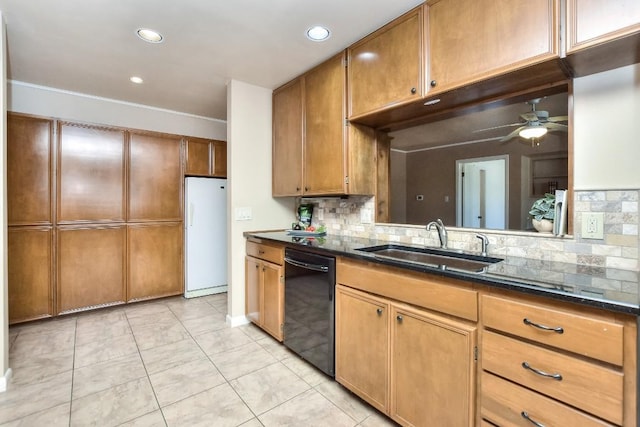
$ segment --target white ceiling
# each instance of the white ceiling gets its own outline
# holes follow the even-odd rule
[[[398,16],[424,1],[420,0],[185,0],[163,1],[140,0],[0,0],[0,7],[7,25],[8,55],[8,79],[214,118],[226,120],[226,84],[231,78],[267,88],[275,88],[343,49]],[[330,39],[322,43],[309,41],[305,36],[306,29],[315,24],[325,25],[333,31]],[[140,40],[134,32],[141,27],[154,29],[164,34],[165,40],[162,44],[149,44]],[[128,80],[133,74],[142,77],[145,83],[137,86]]]

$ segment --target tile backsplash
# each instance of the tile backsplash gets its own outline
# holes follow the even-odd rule
[[[639,208],[640,190],[629,190],[619,191],[608,190],[604,191],[575,191],[573,209],[573,235],[560,237],[527,232],[488,230],[481,230],[489,239],[488,253],[495,256],[506,255],[532,259],[556,261],[582,265],[638,271],[640,266],[638,261],[640,245],[639,228]],[[439,242],[436,231],[427,231],[423,225],[378,224],[374,222],[376,206],[374,197],[352,196],[346,199],[334,198],[304,199],[304,203],[314,203],[313,222],[325,224],[330,234],[359,237],[431,246],[437,246]],[[477,230],[448,227],[449,248],[480,252],[480,243],[476,236]],[[602,212],[604,216],[604,239],[584,239],[581,234],[583,212]]]

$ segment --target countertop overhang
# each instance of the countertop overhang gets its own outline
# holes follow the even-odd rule
[[[487,267],[485,272],[477,273],[455,270],[444,270],[431,266],[378,257],[374,254],[358,250],[367,247],[385,244],[400,244],[396,242],[345,236],[331,235],[307,237],[294,237],[283,231],[244,232],[247,239],[270,241],[282,243],[290,247],[380,264],[409,270],[452,278],[527,294],[534,295],[626,314],[640,315],[639,272],[600,267],[499,255],[492,255],[505,260]],[[402,243],[406,246],[419,246]]]

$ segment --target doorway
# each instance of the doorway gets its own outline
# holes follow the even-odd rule
[[[461,227],[497,229],[505,229],[508,218],[508,155],[501,156],[456,160],[456,226]]]

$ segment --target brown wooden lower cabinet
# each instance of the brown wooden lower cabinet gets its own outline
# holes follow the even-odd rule
[[[127,300],[132,301],[182,294],[184,292],[183,267],[183,241],[182,222],[176,223],[166,223],[128,225],[128,281]]]
[[[474,360],[474,349],[476,345],[476,327],[386,299],[338,285],[336,289],[336,380],[401,424],[407,426],[473,426],[475,418],[475,392],[476,364]]]
[[[18,227],[8,229],[8,285],[9,307],[9,322],[14,323],[53,316],[53,274],[52,255],[53,233],[52,227]]]
[[[57,276],[57,310],[60,314],[73,311],[93,308],[101,306],[125,303],[125,243],[126,229],[124,225],[109,226],[59,227],[57,235],[57,263],[58,267]]]

